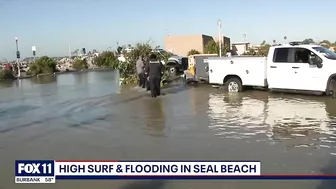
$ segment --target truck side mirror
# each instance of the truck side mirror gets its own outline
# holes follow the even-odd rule
[[[320,58],[316,55],[312,53],[309,55],[309,64],[313,65],[317,65],[317,64],[321,63],[321,62]]]
[[[308,61],[310,65],[317,65],[316,55],[312,54],[309,54],[309,61]]]
[[[316,55],[312,53],[309,55],[309,64],[311,65],[315,65],[319,68],[322,68],[323,66],[323,65],[320,58]]]

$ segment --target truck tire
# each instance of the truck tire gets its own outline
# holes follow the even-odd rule
[[[176,75],[177,73],[177,68],[175,67],[171,67],[170,66],[169,71],[171,75]]]
[[[336,78],[332,78],[329,83],[327,88],[326,93],[327,96],[331,95],[333,97],[331,98],[336,98]]]
[[[242,83],[240,79],[235,77],[231,77],[233,78],[229,78],[225,84],[225,89],[229,92],[242,92],[243,88]]]
[[[332,79],[330,83],[331,87],[330,85],[330,88],[332,91],[332,95],[331,93],[332,97],[332,98],[336,98],[336,80],[334,79]]]

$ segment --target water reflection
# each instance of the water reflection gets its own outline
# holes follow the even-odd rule
[[[57,75],[57,85],[62,86],[72,86],[76,83],[76,79],[74,75],[78,73],[62,73],[64,74]]]
[[[85,73],[77,72],[79,73],[74,73],[73,76],[76,84],[78,84],[83,85],[88,84],[88,80],[89,74]]]
[[[335,148],[336,137],[335,118],[336,113],[335,102],[330,102],[330,98],[320,97],[296,97],[276,95],[265,92],[250,92],[252,93],[232,94],[210,94],[209,103],[209,113],[210,123],[209,128],[215,131],[218,136],[225,138],[241,139],[267,142],[272,144],[279,142],[285,144],[286,148],[301,147],[326,148]]]
[[[6,88],[13,87],[17,86],[17,80],[13,81],[11,80],[7,81],[0,81],[0,88]]]
[[[32,92],[35,93],[39,93],[37,94],[41,97],[40,99],[46,103],[50,102],[50,96],[53,96],[57,94],[57,86],[56,82],[57,80],[57,76],[53,75],[46,75],[44,76],[34,77],[30,79],[31,82],[34,86],[35,84],[34,89]],[[26,91],[22,91],[23,93]]]
[[[163,103],[162,99],[144,99],[144,106],[143,106],[145,110],[144,113],[145,124],[146,124],[149,134],[155,136],[162,136],[164,135],[163,130],[164,132],[166,122],[165,118],[165,114],[162,103]]]
[[[35,84],[44,84],[53,83],[57,81],[57,77],[54,75],[42,75],[44,76],[34,77],[30,78],[31,82]]]

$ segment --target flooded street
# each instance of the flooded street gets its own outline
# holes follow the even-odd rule
[[[120,89],[118,75],[114,72],[88,72],[86,73],[75,73],[21,80],[13,83],[1,83],[0,88],[0,189],[13,189],[30,188],[34,189],[55,188],[70,189],[74,188],[91,189],[202,189],[207,188],[236,189],[336,189],[335,182],[330,180],[320,181],[243,181],[239,180],[229,181],[171,181],[58,181],[47,186],[42,184],[14,184],[14,159],[98,159],[149,160],[260,160],[262,164],[262,172],[272,174],[336,174],[336,98],[278,94],[261,91],[249,91],[238,94],[228,94],[219,89],[204,85],[185,87],[177,84],[163,90],[164,96],[153,100],[145,93],[133,88]]]

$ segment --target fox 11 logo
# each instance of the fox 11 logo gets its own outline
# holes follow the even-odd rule
[[[54,160],[16,160],[15,165],[15,182],[18,183],[54,183],[55,181],[54,168]]]

